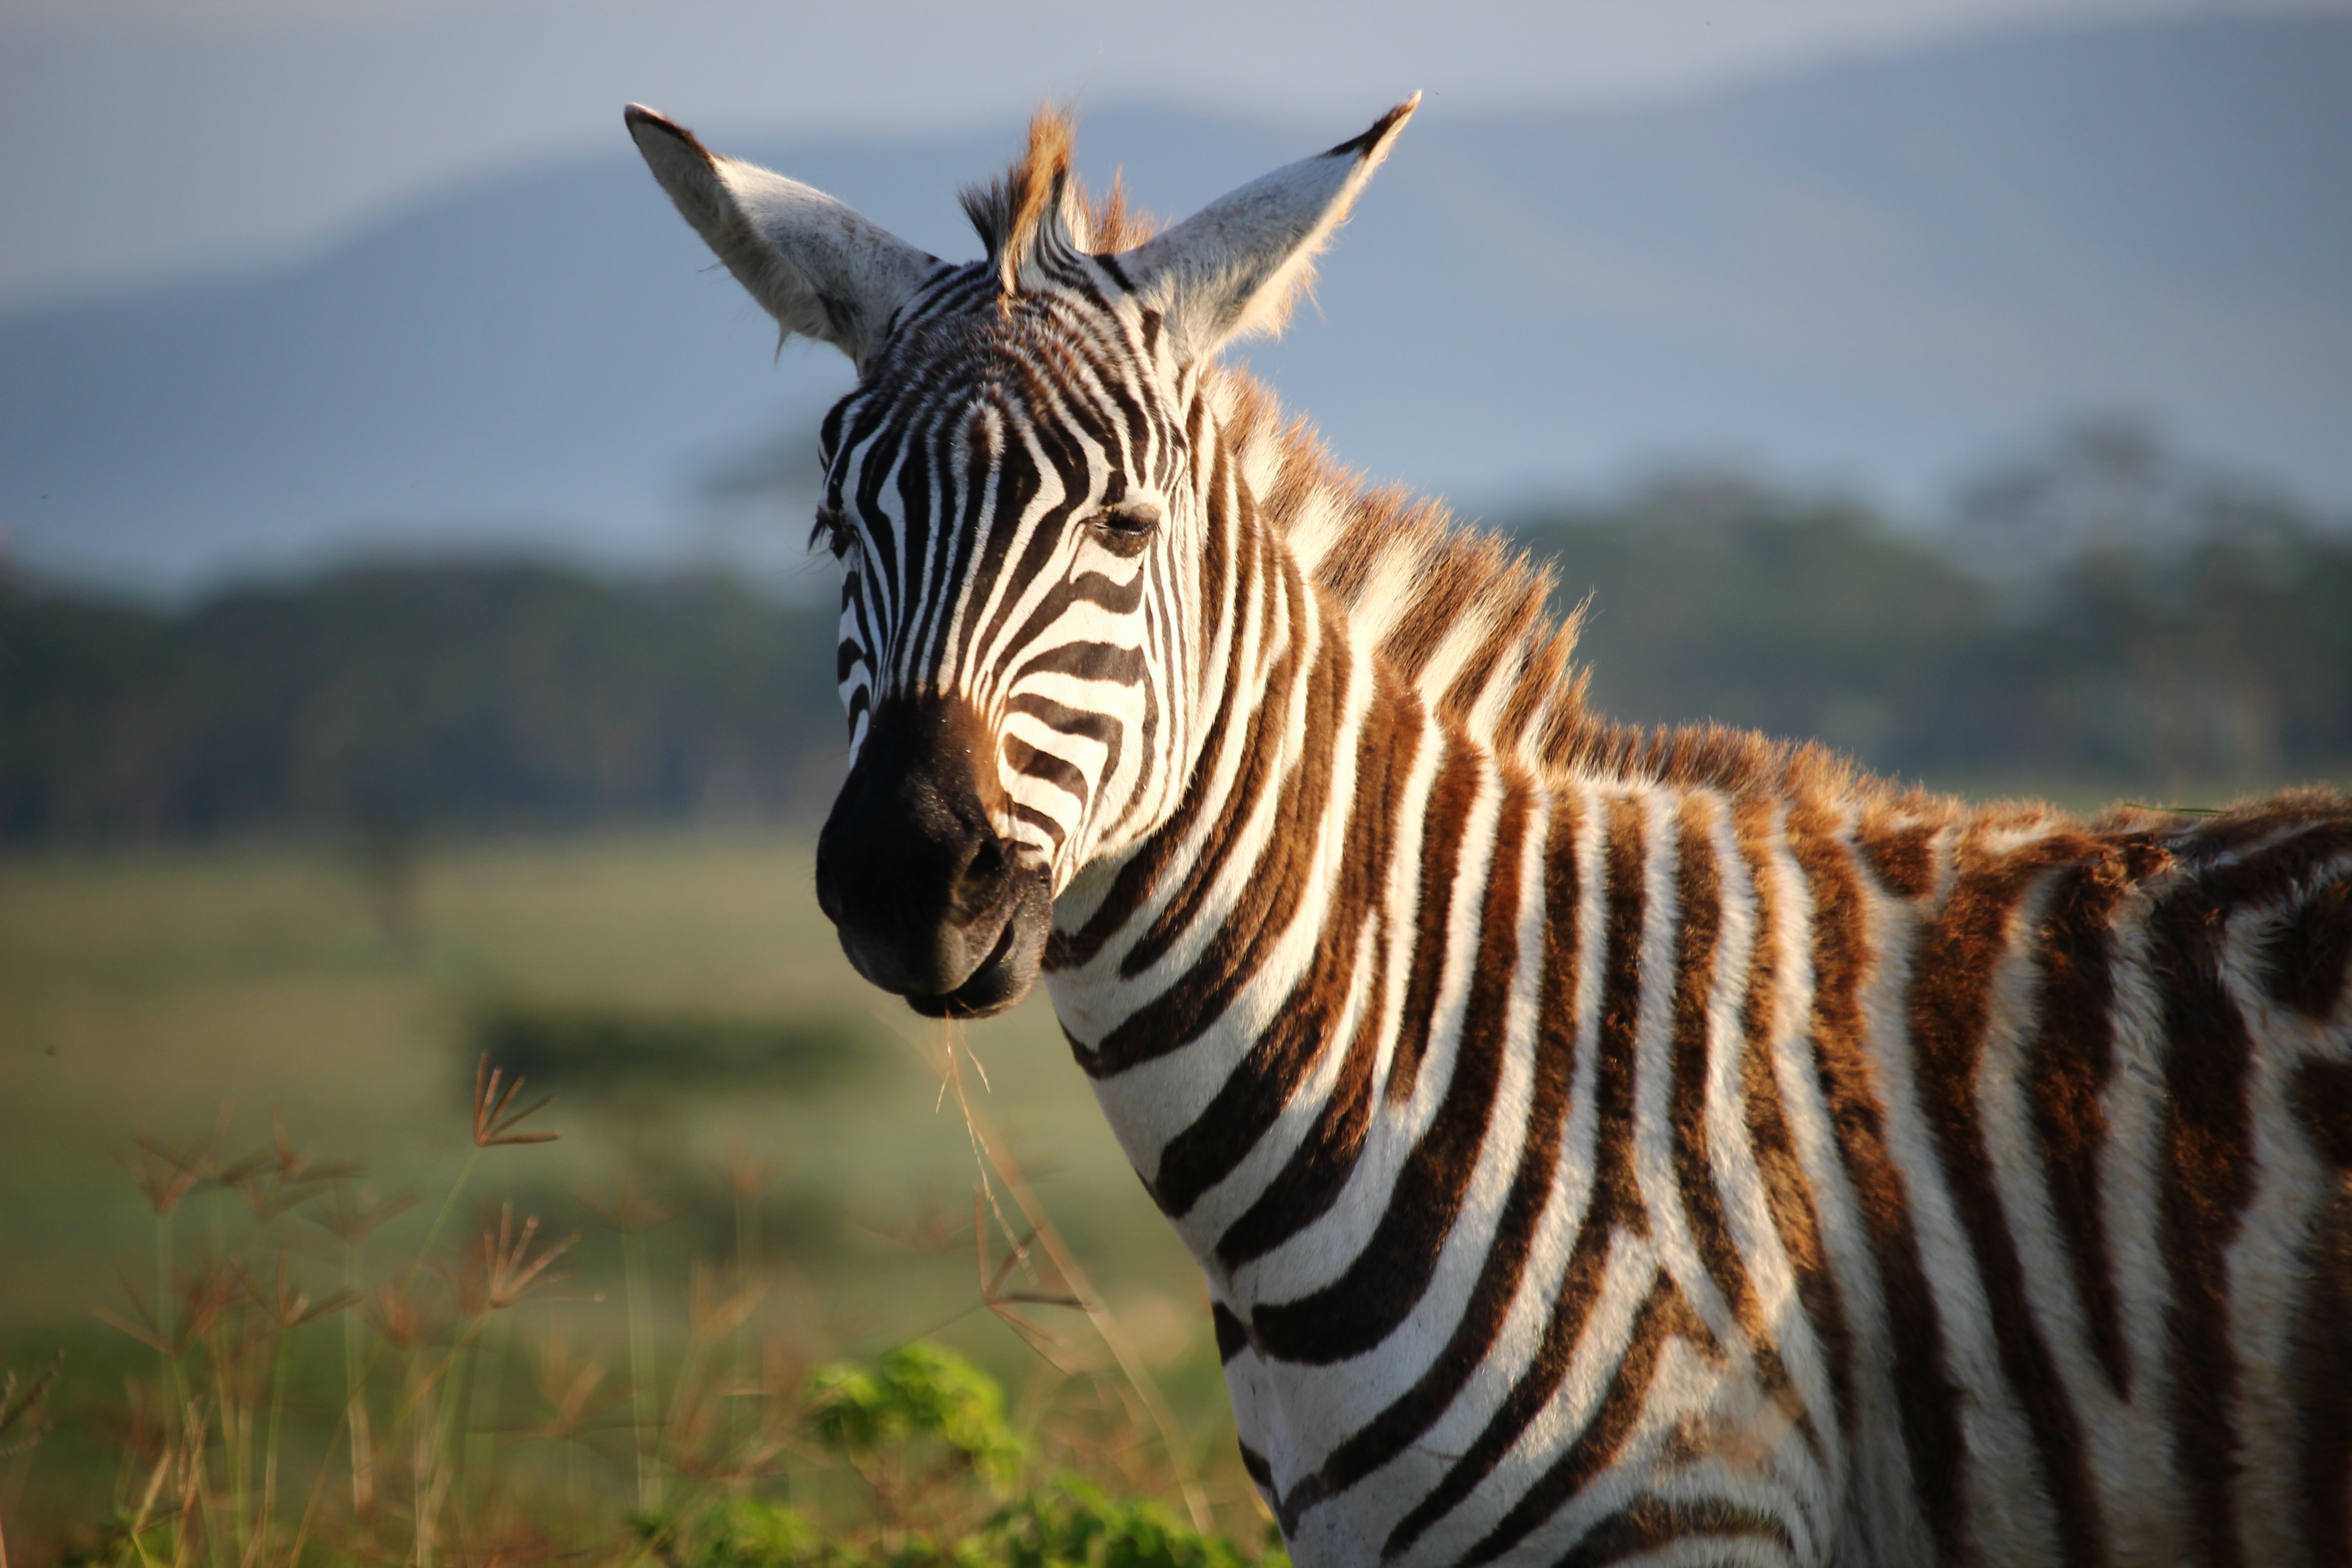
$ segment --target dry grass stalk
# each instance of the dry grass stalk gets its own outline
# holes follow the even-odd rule
[[[478,1059],[473,1103],[474,1140],[477,1148],[555,1142],[561,1134],[551,1131],[520,1132],[515,1131],[522,1122],[554,1102],[549,1095],[519,1110],[511,1109],[526,1080],[520,1074],[501,1090],[502,1069],[491,1068],[486,1053]]]
[[[1035,1196],[1020,1166],[987,1119],[971,1101],[961,1068],[961,1058],[972,1053],[952,1020],[939,1025],[936,1052],[924,1038],[913,1041],[919,1055],[941,1079],[941,1097],[952,1089],[981,1170],[975,1202],[976,1226],[983,1200],[1017,1255],[1032,1241],[1040,1245],[1112,1357],[1161,1441],[1193,1528],[1206,1532],[1211,1527],[1207,1503],[1178,1432],[1176,1419],[1130,1339],[1088,1279]],[[1028,1238],[1021,1240],[996,1201],[991,1173],[1003,1184],[1027,1224]],[[984,1245],[981,1253],[984,1304],[1018,1331],[1021,1325],[991,1301]],[[899,1020],[887,1016],[894,1028]]]
[[[161,1359],[153,1378],[130,1384],[109,1433],[125,1457],[116,1485],[110,1568],[294,1568],[321,1552],[359,1568],[440,1568],[581,1555],[590,1531],[621,1524],[610,1475],[635,1470],[637,1518],[626,1561],[693,1553],[697,1519],[750,1489],[772,1489],[783,1476],[851,1542],[870,1535],[836,1456],[812,1442],[804,1392],[808,1325],[753,1330],[779,1284],[798,1317],[821,1320],[823,1305],[791,1295],[793,1273],[758,1274],[754,1205],[777,1167],[731,1146],[717,1173],[738,1208],[733,1264],[698,1258],[684,1284],[685,1333],[657,1346],[643,1233],[675,1212],[625,1172],[584,1201],[619,1229],[628,1266],[628,1377],[615,1380],[605,1359],[527,1337],[534,1408],[502,1421],[508,1311],[544,1294],[580,1237],[551,1237],[540,1220],[500,1203],[459,1249],[435,1247],[482,1149],[551,1140],[523,1124],[548,1102],[518,1106],[521,1085],[480,1061],[476,1073],[470,1149],[421,1245],[375,1272],[367,1249],[415,1195],[377,1199],[359,1187],[354,1168],[317,1162],[276,1121],[268,1150],[231,1163],[220,1155],[226,1123],[198,1146],[142,1140],[131,1173],[158,1218],[159,1271],[152,1293],[126,1279],[123,1300],[92,1311]],[[954,1089],[980,1171],[971,1215],[977,1300],[1039,1355],[1023,1421],[1081,1468],[1158,1490],[1171,1472],[1196,1521],[1207,1516],[1167,1410],[1141,1362],[1037,1205],[1027,1176],[966,1093],[958,1044],[950,1041],[941,1089]],[[971,1528],[992,1504],[965,1480],[917,1467],[895,1481],[886,1530]],[[173,1260],[164,1226],[191,1193],[206,1188],[244,1200],[213,1206],[210,1247],[193,1265]],[[1076,1376],[1046,1310],[1085,1311],[1126,1377]],[[54,1373],[25,1385],[0,1383],[0,1456],[25,1446]],[[296,1338],[343,1311],[341,1405],[309,1391],[318,1358]],[[963,1222],[931,1194],[908,1242],[932,1252],[957,1243]],[[288,1235],[289,1215],[315,1227],[315,1265]]]

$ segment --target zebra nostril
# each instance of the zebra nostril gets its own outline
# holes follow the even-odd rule
[[[1013,862],[1003,841],[992,835],[980,840],[958,879],[952,900],[959,916],[968,917],[995,905]]]

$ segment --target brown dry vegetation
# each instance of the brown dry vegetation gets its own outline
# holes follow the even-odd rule
[[[889,1010],[849,975],[807,893],[806,845],[792,837],[703,834],[427,846],[391,921],[374,871],[327,847],[173,852],[0,863],[0,1363],[23,1374],[0,1417],[0,1509],[12,1568],[75,1554],[139,1565],[514,1559],[825,1562],[816,1551],[913,1552],[978,1531],[1145,1526],[1051,1479],[1075,1469],[1129,1497],[1254,1542],[1263,1527],[1237,1466],[1198,1284],[1121,1159],[1041,1008],[953,1037]],[[859,1447],[825,1425],[824,1387],[883,1373],[915,1342],[941,1347],[926,1377],[1013,1391],[1001,1425],[1018,1459],[920,1428]],[[687,1041],[676,1074],[551,1072],[558,1102],[518,1120],[543,1086],[474,1078],[471,1044],[493,1020],[565,1019],[550,1040]],[[829,1039],[824,1072],[763,1076],[693,1054],[692,1041]]]

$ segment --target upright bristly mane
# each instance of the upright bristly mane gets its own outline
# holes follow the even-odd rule
[[[1109,191],[1098,199],[1085,190],[1070,170],[1076,122],[1069,110],[1045,104],[1033,117],[1024,151],[1003,174],[987,183],[964,188],[960,202],[987,249],[988,260],[1003,295],[1017,293],[1043,245],[1057,244],[1076,251],[1102,254],[1129,249],[1150,237],[1157,225],[1128,210],[1121,180],[1115,174]]]

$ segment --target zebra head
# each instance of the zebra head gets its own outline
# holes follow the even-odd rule
[[[989,255],[965,266],[940,262],[797,181],[710,153],[685,129],[635,105],[625,117],[638,146],[683,215],[784,331],[828,340],[855,362],[861,381],[824,422],[825,488],[816,531],[842,563],[841,680],[853,764],[818,843],[817,896],[858,972],[929,1016],[983,1016],[1013,1005],[1034,984],[1058,895],[1085,866],[1133,847],[1174,809],[1202,731],[1200,561],[1208,542],[1218,436],[1200,400],[1201,372],[1225,342],[1277,327],[1323,245],[1418,101],[1417,94],[1353,140],[1242,187],[1155,237],[1131,244],[1118,200],[1090,206],[1071,175],[1069,122],[1042,112],[1010,174],[963,197]]]

